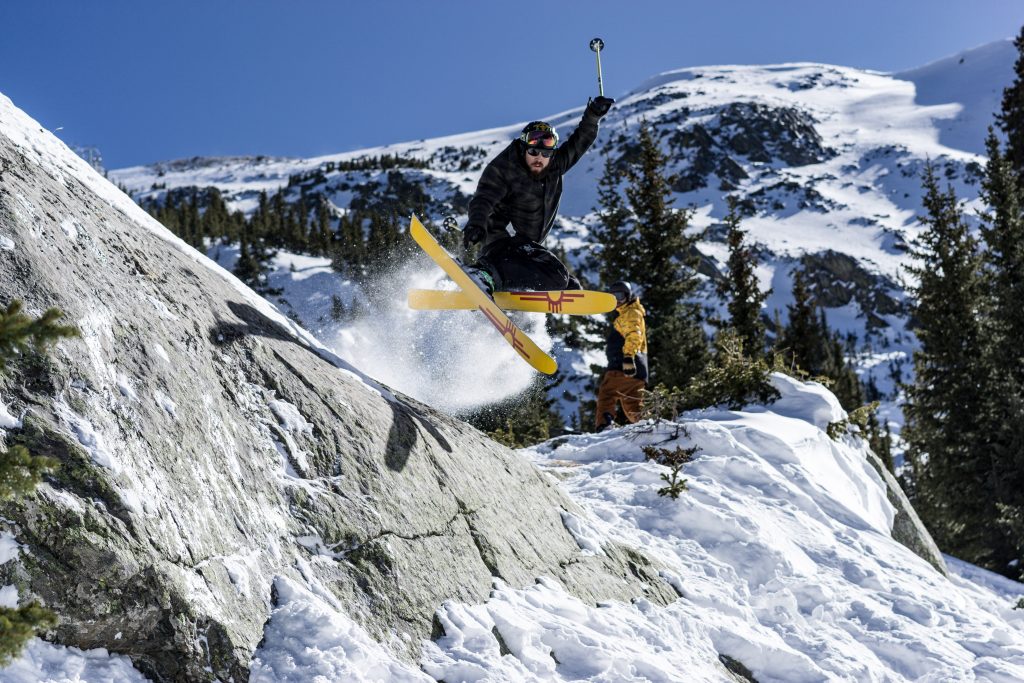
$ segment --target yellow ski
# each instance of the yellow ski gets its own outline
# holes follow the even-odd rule
[[[448,275],[462,290],[462,294],[470,300],[475,308],[481,311],[484,315],[519,355],[538,371],[547,374],[555,373],[557,366],[555,360],[537,346],[535,342],[510,320],[494,301],[463,271],[461,267],[425,228],[416,216],[412,216],[410,227],[410,234],[415,241]]]
[[[556,290],[552,291],[525,291],[495,292],[493,296],[494,301],[500,309],[542,313],[588,315],[602,314],[614,310],[616,303],[614,295],[608,293],[585,290]],[[472,309],[477,307],[472,300],[461,291],[455,290],[442,290],[410,289],[408,293],[408,304],[410,308],[418,310],[443,310]]]

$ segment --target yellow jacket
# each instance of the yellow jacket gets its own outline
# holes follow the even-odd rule
[[[647,341],[645,321],[645,311],[638,298],[616,307],[618,315],[613,324],[615,329],[624,339],[622,351],[623,356],[633,356],[639,353],[647,354]]]

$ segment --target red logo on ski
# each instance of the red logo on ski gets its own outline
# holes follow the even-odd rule
[[[507,321],[503,323],[489,310],[479,305],[479,310],[483,313],[496,329],[504,336],[508,336],[514,349],[525,359],[529,359],[529,355],[525,350],[522,341],[517,338],[517,329],[511,321]]]
[[[561,313],[564,303],[573,301],[584,296],[582,293],[575,293],[562,291],[558,292],[558,299],[552,299],[549,292],[545,291],[525,291],[521,292],[508,292],[523,301],[543,301],[547,303],[549,313]]]

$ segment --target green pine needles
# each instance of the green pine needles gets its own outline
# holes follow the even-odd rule
[[[58,324],[63,315],[58,309],[50,308],[36,319],[23,314],[21,302],[14,301],[0,312],[0,369],[6,369],[7,363],[33,350],[41,351],[59,339],[79,335],[75,327]],[[24,446],[16,445],[7,449],[0,447],[0,503],[30,495],[45,473],[57,468],[57,461],[43,456],[32,456]],[[53,627],[56,623],[56,615],[34,602],[16,609],[0,607],[0,667],[18,655],[26,642],[40,629]]]
[[[688,490],[686,479],[681,478],[682,467],[689,462],[700,449],[696,446],[688,448],[677,446],[673,449],[654,446],[644,446],[642,450],[647,460],[669,468],[669,471],[660,475],[661,479],[666,482],[667,486],[661,488],[657,492],[659,496],[677,499],[684,491]]]
[[[56,322],[64,315],[57,309],[51,308],[38,318],[34,319],[22,313],[22,303],[14,300],[0,314],[0,369],[4,369],[8,359],[27,352],[32,348],[41,349],[63,337],[76,336],[79,332],[73,327],[60,325]]]

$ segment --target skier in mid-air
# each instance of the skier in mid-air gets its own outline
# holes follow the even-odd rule
[[[495,291],[580,289],[580,283],[557,257],[542,245],[555,220],[563,188],[562,177],[582,156],[597,138],[599,120],[607,113],[615,100],[600,96],[590,100],[576,129],[561,146],[555,128],[543,121],[530,122],[515,140],[486,166],[469,205],[469,217],[463,233],[463,243],[467,250],[476,243],[483,243],[478,260],[466,270],[489,294]]]

